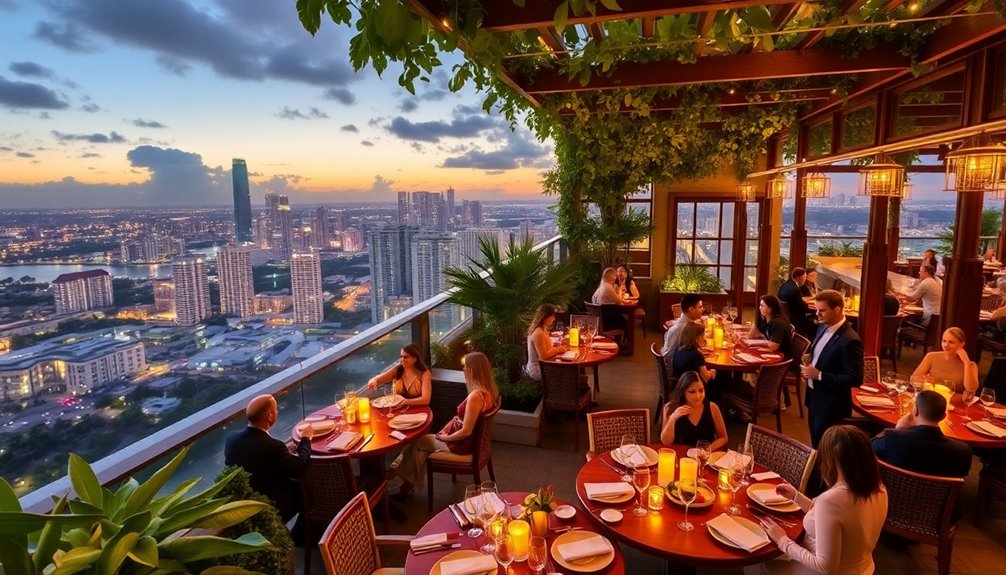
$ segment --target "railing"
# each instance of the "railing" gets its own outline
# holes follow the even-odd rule
[[[914,255],[922,256],[923,252],[927,249],[935,248],[941,242],[941,238],[934,236],[907,236],[901,235],[899,243],[899,255],[903,257]],[[851,242],[853,246],[861,247],[867,238],[861,235],[808,235],[808,254],[816,254],[815,246],[828,243],[836,243]],[[788,255],[791,235],[787,234],[781,237],[781,253]],[[980,236],[980,241],[990,242],[994,245],[999,236]]]
[[[129,476],[151,473],[157,463],[168,459],[184,446],[193,445],[187,459],[172,478],[175,483],[198,476],[208,480],[223,467],[223,445],[226,434],[244,425],[243,415],[248,401],[261,393],[279,396],[280,416],[272,431],[276,437],[287,437],[294,425],[309,413],[331,404],[334,397],[349,386],[360,390],[368,379],[396,361],[400,346],[416,341],[428,354],[430,341],[448,341],[466,330],[471,320],[470,310],[448,303],[449,291],[418,304],[387,320],[378,324],[331,348],[203,409],[94,463],[93,467],[102,485],[112,485]],[[72,490],[68,478],[62,477],[21,497],[20,502],[25,511],[46,512],[51,508],[53,498]],[[560,235],[534,246],[536,250],[548,250],[552,260],[563,261],[566,256],[565,245]]]

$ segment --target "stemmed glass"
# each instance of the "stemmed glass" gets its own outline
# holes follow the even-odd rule
[[[506,506],[501,510],[497,508],[496,501],[498,497],[498,493],[496,483],[491,481],[482,482],[480,490],[481,504],[479,516],[484,528],[490,525],[504,511],[506,511]],[[490,535],[480,550],[486,554],[494,553],[495,543]]]
[[[528,558],[527,561],[528,567],[532,569],[536,574],[542,572],[546,567],[548,556],[546,542],[543,537],[536,536],[530,538]]]
[[[986,415],[985,419],[991,419],[988,408],[994,404],[996,400],[995,390],[989,387],[983,387],[980,397],[981,404],[985,407]]]
[[[463,503],[465,512],[472,521],[472,525],[467,532],[467,535],[472,538],[478,538],[483,534],[484,530],[476,525],[476,520],[480,520],[482,503],[481,488],[478,484],[473,484],[466,487]]]
[[[897,377],[896,373],[893,371],[887,371],[881,382],[889,393],[894,394]]]
[[[724,472],[719,474],[718,486],[721,491],[725,491],[731,494],[730,505],[726,508],[726,512],[733,515],[740,515],[741,511],[735,500],[735,494],[738,490],[745,474],[746,468],[742,465],[740,460],[735,459],[732,466]]]
[[[632,482],[634,487],[639,493],[639,505],[633,510],[633,514],[638,517],[643,517],[649,512],[645,506],[645,495],[650,483],[650,470],[646,467],[640,467],[633,470]]]
[[[973,390],[964,389],[962,393],[962,397],[965,407],[965,411],[962,420],[968,422],[972,420],[969,414],[971,406],[978,401],[978,397],[975,391]]]
[[[682,521],[677,522],[677,527],[682,530],[688,532],[694,530],[694,526],[688,519],[688,513],[690,505],[694,502],[697,496],[698,486],[697,481],[689,479],[679,479],[677,486],[678,496],[685,506],[685,515]]]
[[[711,456],[711,452],[710,448],[711,444],[709,440],[699,440],[696,444],[696,458],[699,464],[698,475],[700,483],[701,481],[701,476]]]
[[[742,457],[738,458],[739,464],[745,469],[740,483],[741,486],[746,486],[750,485],[748,477],[754,470],[755,463],[752,446],[743,443],[738,445],[738,452]],[[746,463],[744,460],[746,457]]]
[[[510,573],[509,565],[515,560],[515,551],[513,537],[508,532],[500,535],[496,542],[495,548],[492,552],[496,560],[504,569],[505,575]]]
[[[726,313],[730,323],[734,322],[738,315],[738,308],[734,306],[728,306],[726,309]]]
[[[629,483],[633,480],[628,471],[629,467],[630,458],[632,450],[636,448],[636,441],[634,435],[630,434],[623,434],[620,443],[619,452],[621,461],[618,463],[622,463],[626,468],[626,470],[621,477],[622,481]]]

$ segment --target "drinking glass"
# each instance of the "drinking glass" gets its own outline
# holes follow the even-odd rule
[[[677,522],[677,527],[682,530],[688,532],[694,530],[694,526],[688,519],[688,513],[690,504],[694,502],[697,496],[698,484],[690,479],[686,480],[682,479],[677,482],[678,496],[685,506],[685,518],[681,521]]]
[[[561,333],[563,335],[565,335],[565,324],[561,321],[557,321],[553,324],[552,329],[553,331],[557,331]]]
[[[977,402],[978,398],[974,390],[963,389],[962,397],[965,407],[965,411],[962,420],[968,422],[972,420],[969,414],[971,405]]]
[[[493,554],[496,560],[504,569],[505,575],[510,573],[509,565],[515,560],[515,551],[513,537],[507,533],[501,535],[497,540]]]
[[[650,470],[646,467],[641,467],[633,469],[632,484],[639,493],[639,505],[633,510],[633,514],[638,517],[642,517],[648,515],[648,510],[645,503],[645,495],[650,483]]]
[[[711,455],[711,449],[710,451],[711,442],[707,440],[699,440],[696,444],[696,458],[699,464],[698,475],[701,483],[701,477],[704,469],[708,463]]]
[[[743,443],[738,445],[738,453],[747,458],[746,466],[744,464],[744,473],[740,485],[745,487],[751,484],[747,477],[753,472],[755,464],[755,460],[752,447],[748,444]]]
[[[592,317],[588,320],[587,327],[588,331],[592,340],[594,338],[597,336],[598,326],[598,318]]]
[[[471,528],[467,531],[467,535],[472,538],[478,538],[483,534],[484,530],[478,526],[476,522],[480,518],[482,504],[481,487],[476,484],[471,484],[466,487],[465,494],[463,502],[464,510],[472,522]]]
[[[502,510],[496,506],[496,500],[498,496],[497,487],[494,481],[484,481],[480,487],[480,493],[481,505],[479,511],[479,517],[484,528],[492,523],[503,511],[506,511],[506,504]],[[490,554],[494,552],[495,544],[492,538],[488,537],[486,543],[479,549],[486,554]]]
[[[985,420],[991,419],[990,413],[987,409],[995,403],[996,399],[995,389],[984,387],[979,397],[982,404],[985,408],[986,414]]]
[[[634,435],[630,434],[623,434],[621,438],[619,450],[620,459],[622,459],[621,463],[626,466],[626,470],[621,477],[622,481],[629,483],[633,480],[628,471],[629,467],[628,463],[633,449],[636,449],[636,441]]]
[[[529,567],[536,573],[541,573],[546,567],[548,556],[546,541],[543,537],[531,537],[529,545],[529,551],[527,563]]]
[[[731,494],[730,500],[730,504],[725,511],[732,515],[741,515],[741,508],[736,504],[735,495],[739,489],[741,481],[744,479],[746,472],[746,467],[742,465],[739,460],[735,460],[734,465],[724,473],[719,474],[719,482],[718,486],[721,491],[725,491]]]
[[[885,388],[893,394],[896,384],[897,376],[896,372],[892,371],[887,371],[885,375],[882,380],[882,384],[884,384]]]
[[[810,353],[806,353],[801,356],[801,361],[802,365],[806,366],[810,366],[812,361],[812,356]]]

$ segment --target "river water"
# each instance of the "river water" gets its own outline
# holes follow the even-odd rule
[[[99,264],[43,264],[0,264],[0,279],[11,277],[17,280],[25,276],[29,276],[40,282],[51,282],[62,274],[98,269],[102,269],[109,272],[113,277],[134,279],[163,278],[170,277],[171,273],[170,264],[143,264],[131,265],[111,264],[107,265]],[[217,247],[190,250],[190,255],[201,255],[207,257],[215,257]]]

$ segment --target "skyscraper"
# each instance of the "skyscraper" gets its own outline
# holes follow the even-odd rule
[[[474,226],[481,226],[483,221],[480,201],[474,200],[463,200],[462,205],[462,221],[463,225]]]
[[[341,234],[342,250],[346,252],[354,253],[363,251],[364,247],[364,237],[362,231],[355,227],[351,227],[344,230]]]
[[[398,192],[398,218],[397,223],[400,225],[408,225],[412,223],[409,201],[409,196],[408,192]]]
[[[454,187],[449,187],[446,192],[446,200],[448,229],[455,229],[454,226],[456,222],[456,215],[455,192]]]
[[[308,252],[300,252],[292,254],[290,262],[291,284],[293,298],[294,316],[294,323],[302,324],[321,323],[324,319],[320,259],[317,251],[312,250]]]
[[[209,287],[206,271],[206,265],[202,258],[187,257],[174,260],[171,265],[172,277],[175,287],[175,300],[176,322],[181,325],[196,325],[211,314]]]
[[[441,197],[440,193],[420,191],[422,192],[412,192],[411,203],[411,223],[425,229],[440,229]]]
[[[217,274],[219,282],[221,314],[236,316],[242,318],[252,315],[254,294],[251,255],[251,250],[245,247],[228,245],[219,250],[217,254]]]
[[[61,274],[53,282],[53,288],[56,312],[60,314],[114,306],[112,282],[110,274],[104,270],[89,270],[85,271]]]
[[[388,318],[385,308],[391,299],[402,296],[412,296],[412,260],[410,250],[412,239],[418,232],[418,228],[411,226],[397,226],[372,231],[369,236],[369,244],[368,248],[371,267],[372,283],[371,289],[372,321],[376,323]]]
[[[171,278],[152,279],[154,303],[154,312],[171,316],[175,316],[175,292],[174,283]]]
[[[457,265],[458,255],[458,240],[448,233],[423,232],[414,237],[411,243],[412,288],[413,304],[426,300],[446,290],[449,286],[443,272],[445,268]]]
[[[328,248],[330,235],[328,221],[328,214],[325,207],[318,207],[312,211],[311,220],[311,236],[310,247],[317,248]]]
[[[484,259],[480,247],[480,239],[484,238],[496,243],[505,258],[510,233],[499,228],[469,228],[458,232],[459,246],[459,266],[471,266],[471,262],[482,263]]]
[[[286,195],[280,195],[276,211],[276,218],[273,229],[273,242],[272,246],[275,256],[288,261],[291,257],[293,252],[293,221],[291,209]]]
[[[239,243],[252,242],[252,224],[249,180],[245,159],[235,158],[232,164],[232,178],[235,221],[235,241]]]

